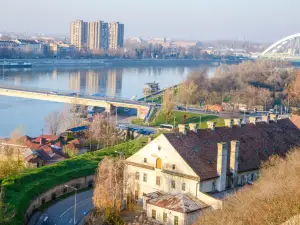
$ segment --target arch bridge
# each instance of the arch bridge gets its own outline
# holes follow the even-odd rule
[[[298,34],[291,35],[281,39],[273,44],[269,47],[262,53],[261,52],[260,58],[266,58],[289,61],[290,60],[299,60],[300,62],[300,33],[296,33]]]

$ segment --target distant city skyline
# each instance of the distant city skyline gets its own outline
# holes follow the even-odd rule
[[[5,8],[0,15],[0,31],[27,33],[28,34],[40,33],[63,36],[69,36],[69,28],[72,21],[79,19],[86,21],[95,21],[100,19],[106,21],[119,21],[123,24],[126,24],[126,30],[125,37],[132,36],[136,36],[145,38],[158,37],[169,37],[173,39],[198,40],[200,41],[211,40],[245,40],[261,42],[272,42],[289,35],[300,32],[300,17],[298,10],[300,7],[300,1],[294,0],[279,1],[269,0],[259,1],[261,0],[243,1],[236,0],[218,1],[192,0],[187,1],[175,0],[167,0],[162,2],[158,0],[144,0],[146,1],[132,0],[123,1],[115,0],[89,0],[88,5],[79,0],[65,0],[62,2],[57,0],[47,1],[32,0],[28,2],[19,0],[12,0],[5,3]]]

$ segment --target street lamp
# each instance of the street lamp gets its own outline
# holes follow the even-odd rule
[[[74,201],[75,199],[74,204],[74,225],[76,225],[76,199],[77,195],[76,197],[77,193],[77,188],[72,187],[67,185],[64,185],[65,187],[70,188],[74,190],[75,190],[75,196]]]
[[[176,124],[175,123],[175,121],[176,117],[174,115],[174,129]]]
[[[116,125],[118,125],[118,107],[116,107]]]

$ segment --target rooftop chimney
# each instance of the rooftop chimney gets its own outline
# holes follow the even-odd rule
[[[233,120],[231,119],[224,119],[225,125],[227,127],[232,128],[233,122]]]
[[[249,117],[249,119],[250,123],[256,125],[257,118],[255,117]]]
[[[237,127],[241,127],[242,121],[242,119],[240,118],[235,118],[234,121],[234,125],[239,126]]]
[[[278,115],[274,114],[271,114],[270,116],[270,120],[275,122],[276,124],[278,120]]]
[[[231,171],[235,176],[238,172],[238,164],[239,152],[239,148],[240,142],[236,140],[232,140],[234,141],[231,141],[230,158],[230,169]]]
[[[45,139],[41,137],[40,140],[40,145],[43,145],[45,143]]]
[[[187,126],[184,124],[180,124],[178,125],[179,131],[179,132],[185,135],[187,134]]]
[[[228,149],[226,141],[221,143],[218,143],[218,147],[217,164],[217,170],[219,177],[217,181],[217,187],[216,187],[219,192],[224,191],[226,188],[227,169],[227,159]]]
[[[268,115],[263,115],[262,117],[262,121],[267,123],[268,124],[269,124],[270,118],[270,116]]]
[[[216,122],[212,121],[208,121],[207,124],[209,129],[213,130],[214,131],[215,130]]]
[[[197,133],[198,129],[198,124],[196,123],[190,123],[189,125],[189,129],[194,132]]]

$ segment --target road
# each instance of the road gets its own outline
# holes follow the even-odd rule
[[[57,202],[52,205],[48,208],[41,212],[34,213],[27,225],[66,225],[70,224],[70,225],[74,224],[74,195],[67,198]],[[92,200],[93,190],[88,190],[77,194],[76,215],[76,219],[77,223],[75,224],[81,225],[83,221],[84,216],[93,208],[93,204]],[[43,222],[47,218],[47,222]]]

